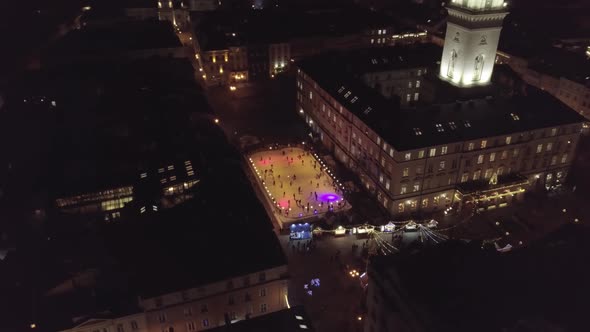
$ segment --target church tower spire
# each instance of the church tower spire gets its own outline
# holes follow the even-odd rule
[[[507,4],[504,0],[451,0],[447,6],[448,12],[448,17],[446,35],[440,69],[440,78],[462,87],[485,85],[490,82],[493,70],[503,20],[508,13]]]

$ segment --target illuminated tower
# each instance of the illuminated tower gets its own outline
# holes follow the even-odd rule
[[[446,35],[440,69],[440,77],[456,85],[465,87],[479,85],[484,85],[490,82],[494,65],[503,20],[508,13],[504,0],[450,0],[448,7],[448,18]]]

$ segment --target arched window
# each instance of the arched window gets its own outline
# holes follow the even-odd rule
[[[452,49],[451,54],[449,59],[449,63],[447,72],[447,76],[452,79],[454,74],[455,63],[458,56],[456,50]]]
[[[473,81],[479,81],[481,80],[484,64],[484,56],[482,53],[475,58],[474,68],[474,72]]]

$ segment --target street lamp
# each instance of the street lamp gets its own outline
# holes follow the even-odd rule
[[[214,121],[217,125],[219,123],[219,119],[217,118],[215,118]]]

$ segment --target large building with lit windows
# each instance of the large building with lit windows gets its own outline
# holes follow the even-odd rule
[[[195,37],[193,41],[197,64],[202,78],[207,85],[225,85],[270,78],[289,69],[292,61],[317,54],[329,50],[344,50],[371,47],[379,48],[396,43],[411,43],[426,39],[426,32],[401,32],[392,18],[376,13],[354,7],[350,8],[309,11],[296,10],[240,11],[219,11],[193,14],[191,20]],[[269,30],[269,25],[276,28]]]
[[[510,89],[491,82],[491,68],[484,66],[480,75],[471,70],[482,63],[461,61],[461,56],[479,52],[481,37],[476,42],[465,45],[455,61],[452,77],[459,75],[460,81],[449,80],[446,56],[454,40],[445,42],[442,59],[437,65],[420,47],[413,50],[416,58],[422,56],[427,58],[417,63],[410,56],[406,62],[401,55],[393,65],[390,58],[367,53],[365,60],[375,66],[389,66],[392,79],[379,86],[370,79],[372,73],[357,62],[347,62],[352,69],[342,66],[342,55],[328,54],[299,62],[297,73],[297,111],[310,127],[313,136],[334,153],[337,159],[357,173],[363,185],[391,214],[403,216],[434,212],[450,207],[461,209],[467,206],[483,209],[499,208],[521,198],[526,191],[538,188],[549,188],[564,183],[573,159],[584,118],[547,93],[531,87]],[[479,20],[479,15],[504,13],[503,5],[488,10],[487,2],[478,8],[470,8],[477,0],[452,4],[454,12],[468,11],[467,19]],[[472,23],[461,21],[454,29]],[[387,97],[388,93],[399,94],[398,99]],[[497,44],[497,40],[486,38],[487,42]],[[403,55],[409,50],[395,48]],[[468,76],[474,84],[467,84]]]

